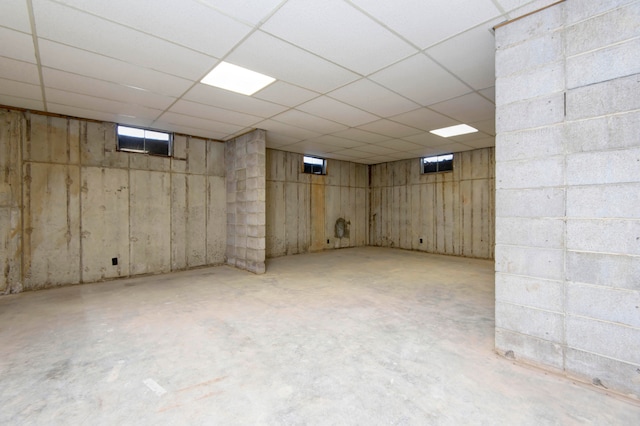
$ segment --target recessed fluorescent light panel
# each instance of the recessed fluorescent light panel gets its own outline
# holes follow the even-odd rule
[[[201,81],[201,83],[250,96],[275,81],[274,78],[225,62],[221,62],[206,76]]]
[[[442,137],[450,137],[455,136],[477,132],[478,130],[472,127],[465,124],[460,125],[452,126],[444,128],[433,130],[429,132]]]

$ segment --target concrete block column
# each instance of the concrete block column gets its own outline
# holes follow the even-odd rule
[[[265,273],[266,220],[266,132],[262,130],[256,130],[225,143],[225,152],[227,187],[227,236],[226,263],[233,266],[259,274]]]
[[[564,354],[564,222],[565,208],[564,133],[563,129],[564,105],[563,5],[558,5],[496,29],[496,244],[495,250],[496,268],[496,348],[502,353],[559,370],[563,370]]]
[[[496,28],[496,349],[502,354],[559,371],[584,381],[635,397],[640,396],[640,214],[638,208],[640,197],[640,44],[640,1],[590,2],[567,0]]]

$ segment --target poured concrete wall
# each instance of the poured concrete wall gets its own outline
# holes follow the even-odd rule
[[[496,346],[499,351],[517,359],[543,365],[599,386],[640,397],[640,189],[640,29],[640,3],[627,1],[589,2],[570,0],[496,29],[497,119],[496,166]]]
[[[0,231],[3,274],[0,283],[0,294],[142,274],[157,273],[223,263],[226,231],[226,202],[224,167],[224,144],[186,136],[175,135],[173,157],[158,157],[116,151],[115,124],[89,121],[7,110],[0,110],[0,163],[3,173],[0,189]],[[112,265],[112,258],[117,258],[117,265]]]
[[[4,110],[0,110],[0,247],[0,294],[21,291],[22,285],[22,191],[22,144],[26,131],[26,123],[22,118],[21,113]]]
[[[327,159],[327,175],[315,175],[303,173],[303,154],[267,149],[267,229],[266,240],[267,258],[330,249],[368,245],[368,166],[349,162]],[[341,218],[346,221],[348,232],[342,237],[335,236],[335,222]]]
[[[392,247],[444,254],[483,258],[493,258],[494,176],[494,152],[492,147],[454,154],[454,171],[422,175],[420,159],[405,160],[371,166],[370,244],[375,246]]]
[[[226,263],[235,267],[259,274],[265,273],[265,245],[266,221],[265,217],[266,193],[265,168],[266,154],[265,150],[266,134],[265,130],[256,130],[225,143],[225,163],[227,178],[226,188],[227,210],[227,230]]]

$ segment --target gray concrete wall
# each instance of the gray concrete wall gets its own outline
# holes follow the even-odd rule
[[[266,160],[266,130],[256,130],[232,140],[225,142],[225,163],[227,179],[226,188],[227,212],[227,228],[226,263],[235,267],[259,274],[265,273],[266,195],[266,182],[265,178]]]
[[[368,187],[369,181],[368,166],[349,162],[327,159],[327,175],[315,175],[303,173],[303,154],[267,149],[267,223],[266,256],[273,257],[338,248],[364,246],[368,243]],[[340,217],[348,222],[348,234],[340,238],[335,235],[335,223]]]
[[[496,347],[499,352],[556,370],[585,381],[640,398],[640,174],[640,1],[585,2],[578,0],[567,1],[496,29],[496,99],[497,103],[496,182]]]
[[[454,171],[422,175],[420,159],[405,160],[371,166],[370,246],[394,247],[436,253],[481,258],[493,258],[494,222],[494,152],[492,147],[454,154]]]
[[[0,294],[21,291],[22,287],[22,187],[22,142],[26,133],[26,123],[19,112],[0,110],[0,245]]]
[[[0,282],[0,293],[15,292],[150,273],[159,273],[223,263],[226,231],[226,202],[224,167],[224,147],[222,143],[178,135],[174,138],[174,157],[158,157],[116,151],[115,124],[0,109],[0,166],[4,174],[0,186],[0,246],[3,272]],[[118,266],[112,265],[112,258],[118,258]]]

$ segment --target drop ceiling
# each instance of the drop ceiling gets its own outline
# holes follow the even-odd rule
[[[0,104],[9,106],[177,132],[224,141],[256,128],[268,130],[266,147],[368,164],[494,146],[494,26],[550,4],[552,0],[237,0],[1,0],[0,13]],[[274,77],[277,81],[250,97],[201,84],[200,80],[222,60]],[[478,133],[443,139],[428,130],[462,123],[477,127]]]

